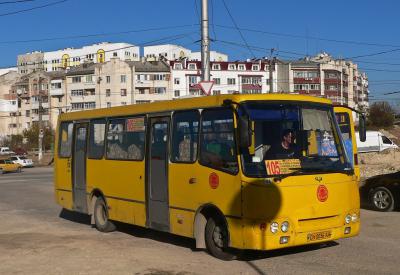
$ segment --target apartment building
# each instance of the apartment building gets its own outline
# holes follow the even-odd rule
[[[139,60],[140,56],[139,47],[126,43],[110,43],[104,42],[102,43],[85,46],[81,48],[68,48],[60,50],[48,52],[38,52],[38,51],[25,54],[19,55],[17,59],[18,72],[22,74],[28,74],[37,70],[42,70],[48,72],[69,69],[67,68],[78,66],[86,62],[101,63],[109,61],[113,58],[117,57],[123,60],[132,61]]]
[[[277,80],[278,92],[287,93],[302,94],[327,98],[331,100],[337,105],[346,105],[350,107],[357,108],[361,106],[368,109],[368,80],[366,74],[359,71],[357,65],[351,61],[347,60],[336,60],[327,54],[323,53],[314,57],[291,61],[287,61],[277,60],[278,68]]]
[[[201,61],[201,52],[192,52],[191,50],[178,45],[170,44],[165,44],[161,45],[157,45],[149,46],[144,47],[144,57],[149,61],[155,61],[161,59],[172,61],[175,60],[187,58],[190,60]],[[210,51],[210,61],[228,61],[228,55],[215,51]]]
[[[268,60],[249,60],[245,61],[237,61],[233,62],[219,61],[211,62],[211,78],[214,82],[211,94],[227,94],[242,93],[249,94],[268,93],[270,89],[269,84],[269,64]],[[170,61],[172,86],[174,93],[174,98],[190,96],[203,95],[199,83],[201,79],[201,62],[187,59]],[[276,78],[277,74],[276,68],[273,68],[273,77]],[[276,83],[274,83],[274,91],[277,88]]]
[[[7,134],[10,124],[10,114],[16,113],[18,110],[17,100],[10,98],[10,91],[12,86],[18,78],[19,74],[14,70],[10,70],[2,69],[0,72],[0,138]]]

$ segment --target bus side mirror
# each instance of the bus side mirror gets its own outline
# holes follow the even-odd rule
[[[364,115],[360,115],[359,120],[359,138],[361,142],[365,142],[366,140],[366,130],[365,117]]]
[[[239,147],[244,148],[250,147],[251,146],[252,138],[252,132],[250,126],[249,118],[247,115],[243,115],[239,117],[238,122],[238,130]]]

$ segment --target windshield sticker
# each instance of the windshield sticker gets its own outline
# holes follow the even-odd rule
[[[129,132],[141,132],[145,131],[144,118],[142,117],[140,118],[135,118],[127,119],[126,122],[126,131]]]
[[[294,170],[301,168],[300,160],[298,159],[284,159],[280,160],[266,160],[265,163],[266,168],[268,176],[269,175],[278,175],[291,173]]]

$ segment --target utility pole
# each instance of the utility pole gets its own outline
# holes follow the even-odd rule
[[[275,48],[271,48],[270,52],[269,65],[269,93],[273,93],[273,73],[274,61],[272,55],[273,57],[273,53],[275,50]]]
[[[210,47],[209,30],[208,9],[208,0],[202,0],[201,24],[201,47],[202,53],[201,57],[202,65],[202,81],[210,81]]]
[[[41,82],[41,78],[39,75],[38,84],[38,91],[39,89],[38,97],[39,105],[38,109],[39,121],[38,120],[39,126],[38,147],[39,152],[38,153],[38,160],[41,165],[43,155],[42,151],[43,139],[43,135],[44,133],[42,123],[42,99]]]

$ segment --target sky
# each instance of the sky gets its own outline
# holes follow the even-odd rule
[[[269,56],[271,47],[275,49],[274,56],[283,59],[297,59],[324,51],[336,58],[348,58],[359,64],[360,69],[369,75],[370,101],[387,100],[400,108],[400,94],[384,95],[386,93],[400,91],[400,23],[398,13],[400,9],[400,0],[331,1],[311,0],[272,1],[266,0],[209,0],[211,48],[229,55],[230,60],[243,60],[248,58]],[[200,0],[112,0],[0,0],[0,68],[16,65],[17,55],[37,50],[50,51],[70,47],[77,47],[105,41],[112,42],[126,42],[141,46],[168,43],[180,45],[196,51],[200,50]]]

